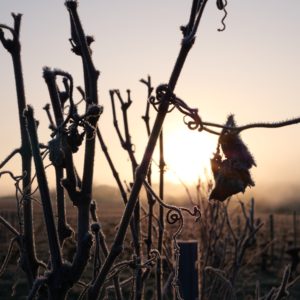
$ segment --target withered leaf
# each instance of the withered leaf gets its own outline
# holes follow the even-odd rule
[[[225,157],[223,161],[218,149],[211,162],[211,166],[215,181],[215,186],[212,191],[209,198],[221,201],[225,200],[229,197],[240,192],[245,192],[245,189],[249,186],[255,186],[254,182],[251,177],[250,168],[254,165],[256,165],[254,159],[248,149],[234,129],[236,126],[233,115],[230,115],[227,120],[226,125],[228,127],[232,127],[232,130],[228,129],[224,129],[221,134],[219,140],[219,144]]]

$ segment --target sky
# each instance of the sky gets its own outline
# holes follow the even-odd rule
[[[188,57],[175,91],[176,95],[187,102],[189,106],[198,108],[202,120],[223,124],[229,114],[233,113],[239,126],[254,122],[272,122],[300,116],[300,21],[299,16],[300,4],[299,0],[254,0],[250,1],[228,0],[226,26],[225,32],[218,32],[223,14],[216,7],[215,1],[209,1],[200,24],[195,44]],[[105,108],[99,124],[109,150],[122,179],[128,182],[132,180],[130,162],[121,148],[112,124],[109,90],[117,88],[125,95],[127,88],[131,89],[133,103],[129,115],[132,140],[135,145],[137,160],[141,159],[147,140],[146,130],[141,117],[144,113],[146,104],[146,88],[138,81],[150,74],[154,86],[167,82],[179,51],[181,38],[179,27],[187,23],[191,1],[157,0],[104,1],[82,0],[79,4],[79,12],[86,34],[93,35],[96,41],[92,46],[94,64],[101,73],[98,83],[100,104]],[[47,143],[50,134],[45,113],[42,108],[50,100],[42,76],[42,68],[46,66],[62,69],[73,74],[76,85],[83,85],[81,62],[79,58],[71,53],[69,41],[70,36],[69,19],[63,1],[55,0],[34,1],[0,0],[0,23],[12,25],[11,12],[23,14],[21,32],[23,66],[27,103],[34,105],[36,118],[40,120],[39,133],[41,142]],[[272,194],[286,193],[300,184],[300,125],[278,129],[252,129],[241,134],[255,159],[258,166],[251,171],[257,186],[251,190],[262,189],[272,186]],[[164,126],[166,154],[165,159],[170,170],[166,174],[168,180],[175,182],[179,178],[189,184],[196,184],[198,176],[209,176],[209,159],[216,146],[216,137],[201,132],[190,132],[183,123],[181,113],[173,112],[168,115]],[[0,136],[1,144],[0,161],[20,144],[16,99],[11,59],[8,53],[0,46]],[[95,184],[113,184],[113,178],[98,145],[95,165]],[[0,178],[0,194],[4,195],[13,190],[13,182]],[[16,159],[5,166],[18,174],[20,161]],[[80,170],[82,153],[78,153],[76,161]],[[155,111],[151,111],[151,123],[155,117]],[[157,169],[154,165],[154,178],[157,178]],[[52,181],[51,170],[48,177]],[[121,115],[118,123],[122,124]]]

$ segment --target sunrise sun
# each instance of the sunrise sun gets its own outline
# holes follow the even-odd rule
[[[188,130],[189,129],[181,129],[172,132],[164,137],[165,144],[164,148],[165,158],[167,169],[165,176],[166,180],[176,183],[183,182],[186,184],[192,185],[196,183],[199,177],[203,180],[211,177],[210,166],[210,160],[216,149],[216,139],[210,135],[201,132]]]

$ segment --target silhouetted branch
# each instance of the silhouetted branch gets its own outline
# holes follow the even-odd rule
[[[148,136],[149,136],[151,132],[150,127],[150,103],[148,100],[146,104],[146,108],[145,115],[141,117],[145,122],[146,127]],[[154,89],[152,86],[151,82],[151,78],[148,74],[147,80],[143,79],[140,80],[140,82],[146,85],[147,89],[147,99],[151,99],[150,98]]]
[[[61,246],[65,239],[71,236],[73,231],[67,223],[66,218],[66,211],[64,195],[64,189],[62,184],[64,173],[64,166],[67,171],[67,176],[68,188],[74,191],[76,190],[77,182],[75,173],[71,148],[68,144],[68,138],[64,124],[65,124],[63,110],[66,99],[70,98],[70,119],[74,107],[72,94],[73,92],[73,80],[71,75],[65,72],[55,70],[53,71],[48,68],[44,68],[43,76],[47,85],[54,113],[56,126],[53,121],[50,114],[49,107],[44,108],[47,112],[49,119],[54,131],[58,130],[55,137],[49,142],[50,159],[54,165],[56,180],[56,195],[58,219],[58,233]],[[70,86],[68,85],[69,94],[62,99],[56,83],[56,77],[58,75],[70,81]],[[77,199],[70,199],[75,203]],[[74,192],[69,194],[76,193]]]
[[[22,181],[23,209],[24,230],[22,247],[24,251],[21,251],[21,256],[22,268],[27,275],[27,279],[30,287],[37,275],[38,269],[38,262],[36,255],[34,241],[33,221],[32,214],[32,205],[30,197],[31,191],[30,183],[31,179],[31,158],[32,158],[29,139],[26,131],[25,120],[23,113],[26,107],[26,102],[24,84],[21,57],[20,28],[22,14],[11,14],[14,20],[14,24],[13,28],[5,25],[0,25],[0,40],[4,47],[10,54],[12,58],[14,71],[16,91],[17,95],[19,120],[21,135],[21,144],[20,151],[22,162],[22,174],[26,174]],[[12,35],[12,39],[6,38],[2,29],[9,30]]]
[[[124,149],[125,145],[125,142],[119,128],[118,123],[116,112],[115,105],[115,100],[114,98],[115,92],[114,90],[110,90],[110,95],[112,107],[113,119],[113,123],[115,128],[121,144]]]
[[[109,251],[106,243],[105,236],[103,232],[97,217],[96,209],[96,205],[95,201],[92,201],[91,206],[91,214],[92,218],[95,223],[91,225],[91,229],[95,236],[95,240],[94,265],[94,274],[93,281],[94,281],[98,273],[101,266],[100,251],[100,246],[105,258],[106,257],[107,257]],[[115,290],[116,299],[118,300],[122,300],[123,298],[121,287],[120,287],[118,275],[116,274],[113,278],[113,279]]]
[[[131,276],[129,277],[121,282],[120,281],[120,286],[123,287],[126,285],[130,284],[128,283],[133,283],[131,282],[135,279]],[[110,290],[114,288],[114,286],[108,286],[107,285],[106,290]]]
[[[269,123],[265,122],[257,123],[253,123],[242,126],[239,126],[235,127],[234,132],[237,134],[243,131],[248,129],[259,128],[278,128],[292,125],[299,124],[300,122],[300,117],[296,118],[294,118],[284,121],[280,121]],[[232,128],[230,127],[219,124],[207,122],[202,121],[204,122],[201,123],[205,126],[214,127],[224,129],[232,130]]]
[[[46,283],[47,283],[48,279],[47,277],[40,277],[35,280],[35,281],[27,298],[27,300],[33,300],[35,299],[37,294],[38,294],[40,288]]]
[[[53,269],[56,270],[60,268],[62,264],[61,254],[57,234],[53,214],[49,190],[45,172],[41,155],[40,156],[39,145],[36,128],[36,122],[33,115],[33,109],[28,105],[25,115],[27,120],[27,126],[28,132],[30,139],[33,156],[36,168],[37,178],[43,206],[44,219],[45,221],[47,232],[52,265]]]
[[[132,103],[130,94],[130,90],[127,90],[127,101],[124,101],[121,95],[119,90],[111,90],[110,93],[112,106],[113,118],[113,122],[122,147],[126,150],[130,159],[132,167],[133,179],[134,181],[135,177],[135,172],[138,165],[136,160],[129,130],[128,117],[128,110]],[[131,225],[135,250],[136,255],[138,260],[141,260],[142,253],[142,249],[140,243],[140,234],[141,236],[140,227],[140,205],[138,200],[134,210],[133,216],[132,225]],[[143,290],[142,270],[136,270],[135,279],[135,294],[134,299],[141,299]],[[119,128],[116,113],[115,104],[115,100],[114,95],[116,95],[119,100],[121,107],[123,119],[124,131],[124,137],[123,137]]]
[[[20,236],[20,233],[6,220],[1,216],[0,217],[0,223],[2,223],[2,225],[3,225],[12,233],[16,236]]]
[[[116,168],[115,167],[111,157],[109,154],[108,149],[105,143],[99,128],[97,128],[97,136],[102,150],[104,154],[109,165],[115,180],[117,184],[124,203],[125,205],[127,202],[127,194],[124,188]]]
[[[277,300],[287,297],[288,295],[289,297],[289,292],[287,289],[288,285],[288,281],[290,277],[291,273],[291,268],[289,264],[285,269],[284,272],[281,283],[279,287],[275,297],[272,299]]]
[[[77,7],[78,5],[76,1],[67,0],[65,4],[68,10],[70,16],[71,30],[71,42],[73,52],[82,58],[85,85],[86,107],[86,114],[89,115],[88,122],[91,127],[95,129],[91,131],[86,126],[86,141],[85,146],[84,161],[80,200],[78,204],[78,234],[77,251],[73,263],[72,268],[75,274],[77,274],[79,279],[87,263],[91,246],[91,236],[89,232],[89,217],[90,205],[92,197],[92,188],[94,169],[95,145],[95,139],[97,123],[99,117],[103,109],[98,104],[98,99],[97,82],[99,73],[95,68],[91,56],[91,50],[89,46],[94,39],[85,35],[77,11]]]
[[[56,128],[51,114],[50,109],[50,104],[48,103],[42,108],[45,110],[50,124],[49,127],[51,130],[55,130]]]
[[[156,97],[150,97],[149,102],[153,105],[156,110],[158,106],[161,102],[162,97],[166,94],[170,94],[170,104],[172,107],[170,111],[176,107],[184,116],[184,122],[190,130],[206,131],[213,134],[219,135],[223,132],[217,132],[209,127],[218,128],[224,130],[229,130],[234,133],[238,134],[245,130],[256,128],[278,128],[298,124],[300,123],[300,117],[294,118],[284,121],[272,122],[270,123],[266,122],[262,122],[252,123],[242,126],[235,126],[234,129],[230,126],[209,122],[203,121],[196,108],[192,108],[183,100],[177,97],[174,93],[170,91],[168,85],[159,85],[156,90]]]
[[[231,283],[226,277],[226,276],[225,272],[219,269],[214,268],[210,266],[206,266],[208,267],[205,267],[205,272],[209,271],[216,275],[219,278],[225,283],[228,288],[230,294],[230,298],[232,293],[233,287]]]
[[[164,159],[164,149],[163,134],[163,130],[162,128],[159,138],[159,175],[160,173],[159,181],[159,196],[162,202],[164,199],[164,177],[165,167],[166,165]],[[163,274],[162,261],[160,257],[158,259],[156,271],[156,280],[157,298],[158,300],[162,300],[163,298]],[[164,206],[160,204],[159,209],[159,218],[158,241],[158,249],[159,253],[162,253],[163,248],[164,228]]]
[[[7,253],[0,269],[0,277],[2,276],[6,269],[10,258],[12,253],[13,247],[15,242],[19,240],[18,239],[19,236],[12,238],[10,241],[9,247],[8,248]]]
[[[15,149],[0,163],[0,169],[4,167],[9,161],[11,159],[17,154],[20,154],[21,149],[19,148]]]
[[[148,214],[146,214],[147,219],[148,217],[147,232],[147,237],[145,241],[147,248],[147,255],[149,259],[152,247],[152,229],[156,227],[153,226],[154,210],[155,200],[150,193],[146,190],[147,197],[148,203]],[[146,108],[145,115],[141,117],[144,120],[146,128],[148,139],[149,137],[151,132],[150,125],[150,101],[146,101]],[[151,99],[149,98],[152,97],[152,92],[154,88],[152,87],[151,82],[151,78],[148,74],[147,80],[143,79],[140,80],[140,82],[146,85],[147,89],[147,99]],[[147,180],[150,186],[152,185],[152,165],[151,162],[148,169]],[[143,280],[147,280],[146,279],[150,274],[151,269],[148,269],[143,275]],[[157,265],[157,269],[161,262],[160,258],[158,258]],[[159,287],[157,290],[157,298],[160,299],[159,295],[158,290],[162,290]],[[158,249],[160,248],[158,244]],[[159,280],[161,279],[159,276]]]
[[[279,287],[278,288],[272,287],[268,294],[263,297],[259,298],[262,300],[275,300],[284,299],[288,297],[289,295],[289,287],[290,289],[294,283],[299,279],[299,277],[289,283],[288,281],[289,281],[291,274],[291,269],[290,265],[287,265],[284,270],[284,273]]]

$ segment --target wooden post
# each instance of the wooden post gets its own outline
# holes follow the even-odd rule
[[[274,242],[273,244],[274,236],[274,219],[273,214],[270,214],[269,218],[270,232],[270,239],[271,243],[270,250],[271,253],[270,254],[271,264],[273,264],[274,256]]]
[[[294,243],[294,247],[297,247],[297,215],[296,211],[293,211],[293,232],[294,238],[293,236]]]
[[[183,299],[194,300],[199,297],[198,271],[198,242],[194,240],[190,240],[188,241],[183,241],[177,242],[180,248],[179,269],[179,282],[181,295]]]

